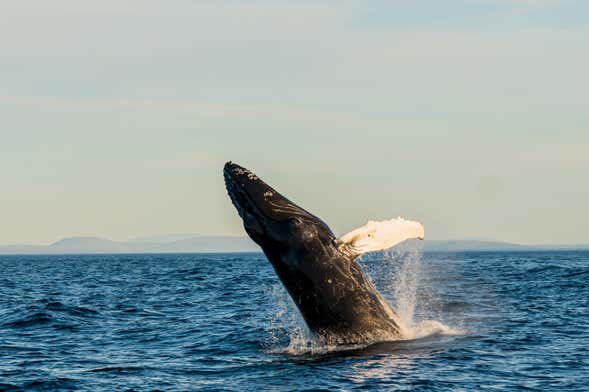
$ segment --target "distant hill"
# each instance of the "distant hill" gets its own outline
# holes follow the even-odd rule
[[[589,245],[585,244],[577,245],[525,245],[505,242],[486,240],[430,240],[425,242],[422,248],[423,252],[451,252],[474,251],[537,251],[560,250],[589,250]]]
[[[426,240],[422,248],[423,251],[430,252],[444,252],[475,251],[498,251],[500,250],[507,251],[529,250],[529,247],[525,245],[516,244],[504,242],[483,240],[444,240],[438,241]]]
[[[154,236],[122,242],[96,237],[68,237],[46,246],[24,245],[10,245],[0,246],[0,254],[88,254],[111,253],[174,253],[259,252],[260,248],[251,240],[247,237],[233,236],[193,236],[180,234],[178,235]],[[568,250],[584,249],[589,251],[589,245],[571,245],[533,246],[486,240],[455,240],[435,241],[427,240],[420,244],[423,252],[452,252],[475,251],[501,251]]]
[[[167,234],[163,235],[155,235],[143,237],[132,238],[127,242],[136,243],[147,243],[166,244],[181,240],[191,239],[200,236],[197,234]]]
[[[148,244],[137,244],[126,242],[119,242],[97,237],[72,237],[70,238],[65,238],[50,245],[46,249],[53,253],[116,253],[138,251],[150,246]]]
[[[200,236],[176,241],[166,244],[160,244],[154,251],[163,253],[174,252],[255,252],[260,251],[260,249],[252,240],[247,237],[217,236]]]
[[[47,246],[25,245],[8,245],[0,246],[0,254],[89,254],[112,253],[193,253],[232,252],[253,252],[260,251],[260,248],[247,237],[227,236],[198,236],[187,238],[179,234],[182,239],[174,241],[175,236],[148,237],[153,240],[165,239],[172,242],[141,242],[137,239],[125,242],[120,242],[98,237],[67,237]]]

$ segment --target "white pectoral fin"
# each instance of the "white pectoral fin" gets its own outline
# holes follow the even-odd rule
[[[366,224],[343,235],[337,239],[337,243],[359,254],[365,253],[371,251],[375,251],[387,249],[396,245],[408,239],[424,239],[424,228],[422,224],[416,221],[407,220],[400,218],[382,221],[368,221]]]

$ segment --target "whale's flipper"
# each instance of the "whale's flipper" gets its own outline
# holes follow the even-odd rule
[[[424,239],[424,228],[422,224],[416,221],[406,220],[400,217],[395,219],[380,221],[369,221],[363,226],[343,235],[336,240],[338,246],[358,254],[362,254],[367,252],[387,249],[396,245],[408,239]]]

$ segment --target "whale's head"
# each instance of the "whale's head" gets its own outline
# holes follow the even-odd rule
[[[224,174],[226,189],[243,222],[244,227],[249,236],[268,254],[269,249],[273,252],[290,251],[306,247],[314,247],[321,244],[334,242],[335,238],[330,229],[323,221],[286,198],[263,181],[256,175],[247,169],[231,162],[227,162],[224,167]]]

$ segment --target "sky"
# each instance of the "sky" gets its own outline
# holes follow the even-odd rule
[[[324,219],[340,235],[371,220],[401,216],[422,221],[429,239],[486,238],[529,244],[589,244],[589,2],[568,0],[264,1],[154,1],[0,0],[0,244],[47,244],[68,236],[97,236],[120,240],[146,235],[180,233],[243,235],[242,225],[224,190],[221,165],[229,159],[249,168],[287,197]]]

